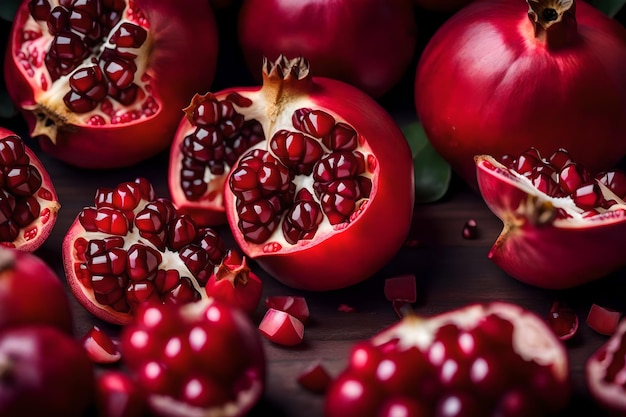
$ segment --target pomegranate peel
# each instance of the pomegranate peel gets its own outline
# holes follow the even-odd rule
[[[482,197],[489,208],[504,224],[503,229],[489,252],[488,257],[506,273],[522,282],[542,288],[561,289],[577,286],[605,276],[626,264],[619,242],[626,236],[626,206],[619,188],[624,176],[620,171],[611,171],[594,175],[571,159],[568,152],[562,149],[557,150],[549,157],[542,157],[536,149],[532,148],[519,155],[506,155],[501,162],[492,156],[480,155],[475,157],[478,184]]]

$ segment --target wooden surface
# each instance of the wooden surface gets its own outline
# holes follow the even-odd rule
[[[384,279],[401,274],[416,274],[419,301],[413,307],[418,314],[431,315],[471,303],[498,300],[511,301],[546,317],[553,301],[558,299],[573,307],[582,322],[575,338],[567,342],[575,395],[572,405],[563,415],[568,417],[575,410],[579,415],[602,416],[589,399],[584,384],[584,366],[586,358],[608,338],[593,332],[584,322],[590,306],[594,302],[624,310],[624,270],[591,284],[567,291],[547,291],[525,285],[507,276],[487,259],[487,252],[501,230],[501,222],[485,207],[482,198],[455,177],[446,198],[435,203],[415,206],[417,247],[404,247],[389,264],[365,282],[347,289],[323,293],[310,293],[292,290],[278,283],[252,263],[254,270],[264,279],[264,295],[305,295],[311,311],[311,320],[305,327],[304,344],[295,348],[285,348],[265,343],[268,366],[267,393],[252,414],[297,417],[322,417],[323,397],[312,394],[299,387],[296,381],[298,374],[315,361],[320,361],[334,376],[345,366],[349,349],[355,341],[370,337],[399,320],[383,293]],[[168,196],[167,177],[167,152],[133,167],[112,172],[83,170],[66,165],[39,152],[41,159],[52,176],[62,206],[59,218],[52,234],[37,254],[49,263],[63,280],[61,244],[69,226],[83,206],[91,205],[97,186],[110,186],[142,176],[150,180],[161,196]],[[250,82],[235,50],[227,47],[220,50],[221,62],[214,89]],[[410,69],[406,80],[381,102],[400,120],[412,116],[412,74]],[[95,323],[114,334],[119,329],[98,321],[73,300],[77,336],[81,335]],[[460,235],[465,222],[471,218],[477,220],[479,235],[476,240],[466,240]],[[221,16],[222,34],[233,37],[233,28],[225,16]],[[0,120],[6,128],[24,129],[19,119]],[[339,304],[351,305],[356,311],[349,313],[338,311]],[[228,230],[224,227],[218,229],[228,242],[233,243]],[[261,305],[256,318],[257,323],[264,310]],[[28,141],[29,146],[38,151],[36,143]],[[430,26],[436,26],[440,21],[434,20]]]

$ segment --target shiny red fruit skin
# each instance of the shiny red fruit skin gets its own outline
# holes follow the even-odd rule
[[[55,144],[44,135],[38,139],[43,151],[60,160],[81,168],[102,169],[130,166],[156,155],[168,147],[180,118],[181,110],[196,91],[202,91],[210,87],[216,71],[217,49],[217,28],[213,12],[206,0],[184,0],[177,2],[166,0],[132,0],[150,22],[150,35],[153,43],[148,71],[154,80],[152,94],[161,108],[154,116],[116,125],[91,126],[84,124],[66,125],[58,132]],[[22,26],[28,17],[28,0],[24,0],[16,14],[5,59],[5,77],[8,91],[14,103],[21,109],[31,131],[35,126],[37,116],[25,108],[36,103],[39,88],[35,89],[21,68],[15,53],[20,41]]]
[[[314,75],[338,79],[356,86],[374,97],[380,97],[398,83],[413,59],[417,37],[417,28],[410,0],[364,0],[357,2],[352,1],[306,0],[297,1],[283,0],[248,0],[243,2],[239,13],[238,30],[239,42],[249,68],[255,76],[264,56],[274,61],[281,53],[290,56],[302,56],[310,62]]]
[[[550,47],[535,37],[534,27],[528,16],[529,5],[523,1],[509,0],[479,1],[472,2],[449,19],[433,36],[421,56],[417,68],[414,87],[417,112],[432,145],[468,183],[476,185],[475,167],[472,158],[480,153],[499,157],[505,154],[519,154],[533,145],[544,155],[560,147],[567,148],[575,159],[594,172],[610,168],[626,154],[626,143],[623,139],[626,123],[626,83],[623,76],[626,66],[626,28],[583,1],[575,1],[576,32],[563,48]]]
[[[348,84],[328,78],[313,76],[311,84],[299,94],[307,94],[308,106],[325,110],[336,114],[352,126],[367,143],[376,159],[375,165],[378,172],[378,181],[373,185],[371,195],[365,207],[347,227],[315,238],[306,244],[275,250],[270,242],[255,244],[246,241],[237,224],[236,198],[228,186],[224,186],[224,202],[227,218],[236,242],[246,255],[257,262],[272,276],[289,287],[315,291],[324,291],[351,286],[370,277],[386,264],[402,246],[408,233],[413,212],[414,196],[413,164],[407,142],[395,121],[368,95]],[[259,87],[232,89],[244,96],[259,89]]]

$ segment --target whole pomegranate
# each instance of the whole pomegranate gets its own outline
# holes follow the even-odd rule
[[[94,400],[94,370],[82,346],[71,336],[51,326],[33,325],[5,329],[0,332],[0,415],[7,417],[45,416],[52,417],[83,417]]]
[[[37,156],[23,141],[18,135],[11,131],[0,127],[0,246],[15,248],[27,252],[34,252],[45,242],[55,225],[60,206],[54,185],[47,171]]]
[[[65,271],[69,286],[76,299],[89,311],[102,320],[117,324],[129,323],[137,307],[145,302],[182,304],[208,297],[204,287],[212,274],[214,267],[220,263],[225,253],[224,242],[214,229],[200,227],[187,215],[179,213],[170,200],[157,197],[152,185],[145,178],[139,178],[134,181],[120,183],[114,188],[102,187],[97,190],[93,206],[83,208],[70,227],[64,239],[62,252]]]
[[[52,269],[40,258],[34,254],[24,252],[13,249],[1,248],[0,253],[0,329],[31,324],[43,324],[55,327],[69,334],[73,333],[73,319],[69,299],[65,287],[60,279]]]
[[[565,408],[571,393],[568,358],[565,348],[542,318],[518,305],[500,302],[466,306],[431,317],[407,316],[399,322],[380,332],[369,340],[356,343],[352,349],[347,367],[333,380],[325,395],[325,417],[382,417],[405,416],[435,417],[452,416],[482,417],[499,416],[538,417],[555,413]]]
[[[180,306],[169,304],[152,305],[148,303],[141,306],[132,322],[123,328],[121,336],[121,346],[124,360],[139,387],[146,394],[149,407],[156,415],[168,417],[209,416],[229,416],[234,417],[246,415],[262,396],[265,384],[265,358],[260,336],[244,312],[211,298]]]
[[[448,161],[456,172],[471,185],[476,186],[476,170],[472,158],[480,153],[500,157],[505,154],[517,155],[534,146],[545,156],[560,148],[568,149],[574,159],[593,171],[608,170],[626,154],[626,77],[626,28],[583,1],[519,0],[477,0],[469,4],[446,21],[431,39],[420,57],[415,78],[415,106],[428,138],[437,152]]]
[[[196,91],[209,88],[214,77],[217,53],[217,31],[212,9],[206,0],[183,0],[175,2],[165,0],[24,0],[15,16],[5,63],[6,84],[11,97],[23,112],[33,137],[40,137],[41,148],[52,156],[76,166],[88,168],[111,168],[131,165],[154,155],[168,147],[180,116],[180,111]]]
[[[488,257],[508,274],[523,282],[543,288],[560,289],[577,286],[602,277],[626,264],[621,243],[626,237],[626,174],[621,171],[606,171],[594,173],[578,162],[564,149],[559,149],[543,157],[534,147],[516,156],[508,155],[500,160],[488,155],[476,156],[477,176],[479,190],[487,205],[504,223],[504,228],[489,252]]]
[[[410,149],[401,131],[388,113],[369,96],[348,84],[327,78],[312,76],[307,59],[281,57],[274,61],[266,60],[263,67],[263,84],[259,87],[234,88],[193,98],[172,146],[170,165],[170,186],[173,202],[194,217],[207,218],[225,209],[235,240],[244,253],[276,278],[289,286],[312,290],[327,290],[349,286],[372,275],[395,255],[405,240],[411,220],[414,199],[413,168]],[[202,210],[210,212],[203,217]]]
[[[239,11],[238,36],[241,49],[250,70],[256,75],[264,57],[275,60],[280,54],[305,57],[311,64],[313,75],[337,79],[352,84],[376,98],[382,96],[399,82],[413,60],[417,39],[417,27],[413,10],[412,0],[300,0],[244,0]]]

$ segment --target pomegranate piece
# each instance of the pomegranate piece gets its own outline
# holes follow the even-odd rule
[[[97,364],[110,364],[118,362],[121,358],[121,353],[119,350],[118,346],[109,335],[96,325],[93,325],[81,338],[81,342],[91,361]]]
[[[233,417],[246,415],[259,399],[264,389],[265,359],[261,338],[248,316],[240,310],[213,299],[205,299],[183,305],[146,303],[140,307],[132,322],[122,329],[121,346],[124,361],[142,391],[146,393],[149,407],[157,415],[172,417],[196,415],[228,415]]]
[[[0,415],[5,417],[44,416],[57,417],[82,417],[93,403],[94,397],[94,374],[92,364],[79,342],[66,333],[50,326],[42,325],[28,325],[5,329],[0,332],[0,362],[3,376],[0,380]]]
[[[106,370],[99,373],[96,378],[96,403],[99,417],[142,417],[146,415],[147,407],[146,399],[130,376],[122,371],[114,370]]]
[[[560,340],[565,341],[571,339],[577,332],[579,324],[578,316],[573,309],[557,301],[555,301],[552,306],[548,315],[547,320],[548,325],[550,326]]]
[[[532,312],[510,303],[494,302],[486,304],[473,304],[430,317],[407,316],[368,340],[358,342],[353,346],[346,368],[335,378],[326,392],[324,410],[327,417],[415,415],[424,416],[491,416],[512,415],[539,416],[559,412],[567,406],[571,393],[568,358],[565,347],[541,318]]]
[[[261,280],[247,265],[246,258],[241,256],[236,250],[228,250],[224,256],[221,263],[215,267],[213,273],[206,283],[205,290],[208,296],[224,302],[235,307],[240,308],[250,315],[254,314],[259,304],[261,298],[263,286]]]
[[[59,329],[68,334],[73,334],[73,320],[69,297],[61,280],[50,266],[35,254],[0,247],[0,329],[35,324],[48,325]]]
[[[70,227],[64,239],[62,252],[66,277],[72,293],[82,306],[102,320],[116,324],[128,323],[137,307],[145,302],[153,302],[181,304],[207,297],[205,287],[215,266],[220,264],[225,252],[223,239],[214,229],[200,227],[187,215],[179,213],[170,200],[157,197],[152,185],[142,177],[134,181],[121,183],[114,188],[99,188],[94,198],[94,206],[83,208]]]
[[[464,226],[462,230],[462,237],[469,240],[476,239],[478,236],[478,228],[476,220],[472,219],[468,219]]]
[[[332,378],[324,366],[320,362],[315,362],[310,365],[297,376],[297,381],[300,386],[313,393],[318,394],[324,394],[332,380]]]
[[[271,62],[266,60],[263,66],[263,85],[254,87],[240,87],[195,96],[187,108],[171,148],[169,168],[169,186],[174,204],[201,224],[223,221],[225,215],[236,242],[244,254],[276,279],[293,288],[322,291],[350,286],[369,277],[387,263],[402,246],[407,236],[413,212],[414,192],[411,153],[403,133],[385,110],[369,96],[351,86],[335,80],[312,76],[308,62],[304,58],[289,59],[282,56]]]
[[[42,163],[36,155],[23,141],[20,137],[11,131],[0,127],[0,164],[3,168],[2,182],[0,180],[0,246],[15,248],[27,252],[34,252],[43,244],[52,231],[56,222],[60,205],[52,180]]]
[[[481,194],[491,211],[503,221],[504,228],[489,253],[489,258],[509,275],[525,283],[539,287],[553,289],[562,289],[577,286],[603,277],[626,264],[620,244],[626,235],[626,207],[623,194],[618,195],[611,189],[620,190],[609,181],[618,171],[593,174],[573,160],[565,149],[557,149],[550,157],[542,157],[536,149],[532,148],[517,156],[507,155],[500,161],[489,155],[480,155],[475,158],[478,182]]]
[[[595,331],[601,334],[610,336],[615,333],[623,313],[594,303],[591,306],[586,321],[588,326]]]
[[[267,309],[271,308],[285,312],[296,318],[303,323],[306,323],[310,315],[308,304],[304,296],[277,295],[274,296],[268,296],[265,300],[264,304]]]
[[[284,346],[294,346],[302,343],[304,335],[304,324],[295,317],[283,311],[277,310],[273,308],[268,308],[258,327],[261,334],[273,343]]]
[[[112,168],[133,165],[166,149],[170,143],[180,117],[180,111],[197,91],[202,91],[210,86],[215,74],[217,53],[217,26],[211,6],[205,0],[183,0],[177,3],[165,0],[23,0],[14,17],[5,64],[6,85],[11,98],[22,112],[30,130],[30,136],[38,138],[43,151],[65,162],[84,168]]]
[[[394,309],[399,317],[403,316],[405,312],[410,310],[410,304],[414,303],[417,299],[416,282],[414,275],[401,275],[403,276],[394,277],[386,279],[384,285],[384,293],[387,300],[392,302]]]

